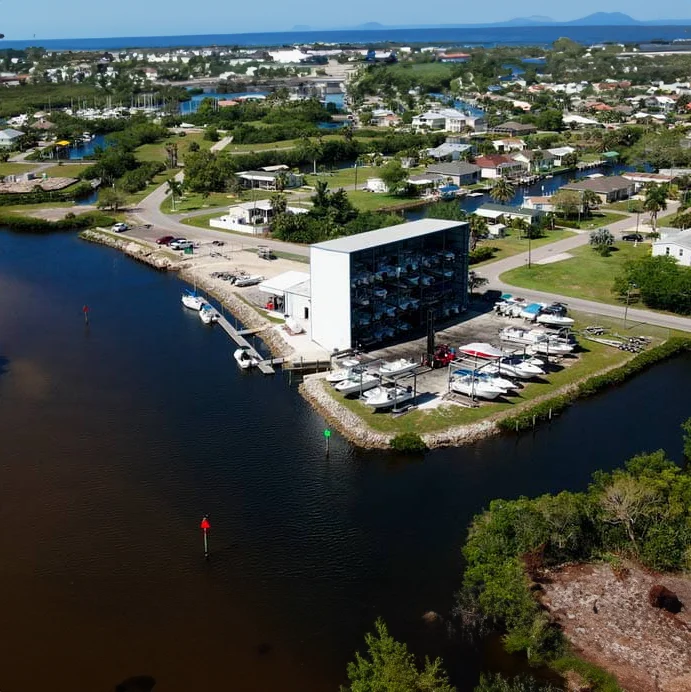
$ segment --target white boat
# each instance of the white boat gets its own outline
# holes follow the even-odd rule
[[[411,387],[403,388],[405,387],[376,387],[364,393],[365,405],[378,409],[388,408],[393,406],[397,406],[413,399],[414,395]]]
[[[260,275],[253,275],[239,278],[235,281],[234,285],[238,287],[246,287],[256,285],[264,281],[264,276]]]
[[[480,379],[469,376],[460,376],[453,379],[450,386],[452,391],[463,394],[467,396],[492,400],[505,393],[503,390]]]
[[[379,368],[379,373],[383,376],[394,377],[410,372],[416,368],[418,364],[412,361],[404,359],[399,359],[394,361],[383,362]]]
[[[499,358],[504,354],[501,350],[494,347],[491,344],[482,342],[474,342],[459,347],[459,352],[469,356],[486,359],[492,359]]]
[[[257,358],[251,355],[248,351],[247,347],[242,347],[235,350],[234,357],[239,366],[243,369],[247,369],[255,366],[260,362]]]
[[[515,390],[519,388],[517,384],[511,380],[494,373],[486,373],[482,371],[473,370],[464,368],[453,372],[453,376],[473,376],[478,379],[505,391],[506,392]]]
[[[208,303],[204,303],[204,304],[199,311],[199,316],[201,321],[205,324],[211,324],[216,322],[219,320],[220,316],[219,312],[211,305]]]
[[[346,396],[366,391],[380,385],[380,380],[378,376],[368,373],[362,372],[353,374],[335,385],[335,390]]]
[[[503,340],[527,346],[529,351],[546,355],[563,355],[573,352],[574,345],[563,339],[539,329],[523,329],[519,327],[507,327],[500,331],[500,335]]]
[[[484,371],[491,374],[507,375],[521,379],[531,379],[545,374],[545,370],[541,367],[533,362],[517,356],[508,356],[484,368]]]
[[[353,373],[353,369],[361,364],[357,359],[346,359],[340,362],[340,366],[338,369],[334,370],[327,374],[326,379],[329,382],[335,384],[349,378]]]
[[[190,309],[199,311],[203,306],[206,302],[203,298],[197,295],[196,292],[191,291],[187,291],[182,294],[181,300],[184,306]]]
[[[566,316],[550,313],[542,313],[535,319],[538,323],[553,327],[568,327],[574,325],[574,320]]]

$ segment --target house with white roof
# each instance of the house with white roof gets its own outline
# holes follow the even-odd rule
[[[263,235],[269,231],[270,224],[275,214],[270,200],[257,200],[230,206],[227,213],[221,217],[209,220],[209,225],[214,228],[239,232],[256,235]],[[299,214],[307,213],[307,209],[287,207],[286,213]]]
[[[5,148],[11,148],[17,145],[24,133],[20,131],[10,128],[0,130],[0,147]]]
[[[560,167],[563,165],[563,161],[565,157],[576,152],[576,148],[569,146],[565,146],[561,147],[558,147],[545,150],[550,153],[554,158],[554,164],[556,167]]]
[[[691,267],[691,230],[680,231],[675,229],[658,229],[661,235],[660,239],[652,243],[652,256],[670,256],[677,260],[678,263],[686,267]]]

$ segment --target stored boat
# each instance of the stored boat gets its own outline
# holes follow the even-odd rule
[[[563,315],[555,314],[549,312],[545,312],[539,315],[538,314],[536,321],[541,324],[552,327],[569,327],[573,325],[574,321],[573,319]]]
[[[246,287],[256,285],[264,281],[264,276],[260,275],[252,275],[249,276],[237,278],[234,285],[238,287]]]
[[[380,385],[380,380],[378,376],[366,372],[352,374],[347,378],[335,385],[335,389],[345,396],[366,391]]]
[[[507,375],[521,379],[531,379],[545,374],[545,370],[534,363],[519,356],[507,356],[487,366],[484,370],[491,374]]]
[[[375,409],[382,409],[397,406],[413,399],[414,395],[411,387],[406,388],[397,386],[389,388],[383,387],[376,387],[364,393],[365,404]]]
[[[260,361],[255,357],[250,354],[247,347],[241,347],[236,349],[233,355],[235,359],[239,366],[243,369],[247,369],[256,366]]]
[[[380,375],[390,377],[395,377],[410,372],[416,368],[418,364],[412,361],[404,359],[399,359],[394,361],[383,362],[379,368]]]
[[[184,306],[190,309],[194,310],[199,311],[206,302],[202,297],[197,295],[195,291],[191,291],[187,290],[182,295],[181,300]]]
[[[327,374],[326,379],[329,382],[335,384],[349,378],[353,373],[353,369],[360,365],[359,361],[355,359],[346,359],[342,361],[341,360],[339,369],[333,370]]]
[[[514,327],[507,327],[500,331],[501,338],[506,341],[520,344],[525,346],[532,352],[548,355],[563,355],[573,352],[574,345],[563,339],[539,329],[531,329],[531,330]]]
[[[472,398],[478,397],[489,400],[493,400],[504,393],[504,390],[482,381],[482,380],[468,376],[460,376],[453,379],[450,386],[452,391],[463,394]]]
[[[518,389],[518,385],[511,380],[497,374],[487,373],[475,370],[462,368],[454,371],[453,376],[471,376],[505,391],[510,391]]]
[[[469,356],[486,359],[494,359],[499,358],[504,354],[501,350],[494,347],[490,343],[475,342],[458,347],[459,352]]]

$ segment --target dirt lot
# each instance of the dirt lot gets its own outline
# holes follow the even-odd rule
[[[543,602],[557,619],[568,638],[583,657],[615,675],[625,692],[689,692],[691,688],[691,579],[650,574],[633,565],[628,565],[619,578],[608,565],[576,565],[551,573],[544,590]],[[661,584],[675,593],[685,606],[677,616],[649,605],[648,594],[652,586]]]

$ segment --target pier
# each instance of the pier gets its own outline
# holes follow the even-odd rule
[[[236,330],[224,316],[220,316],[217,323],[239,347],[245,348],[251,356],[259,361],[256,367],[265,375],[272,375],[276,373],[271,363],[277,360],[268,359],[264,359],[257,351],[244,337],[238,330]],[[243,330],[244,333],[255,330]]]

